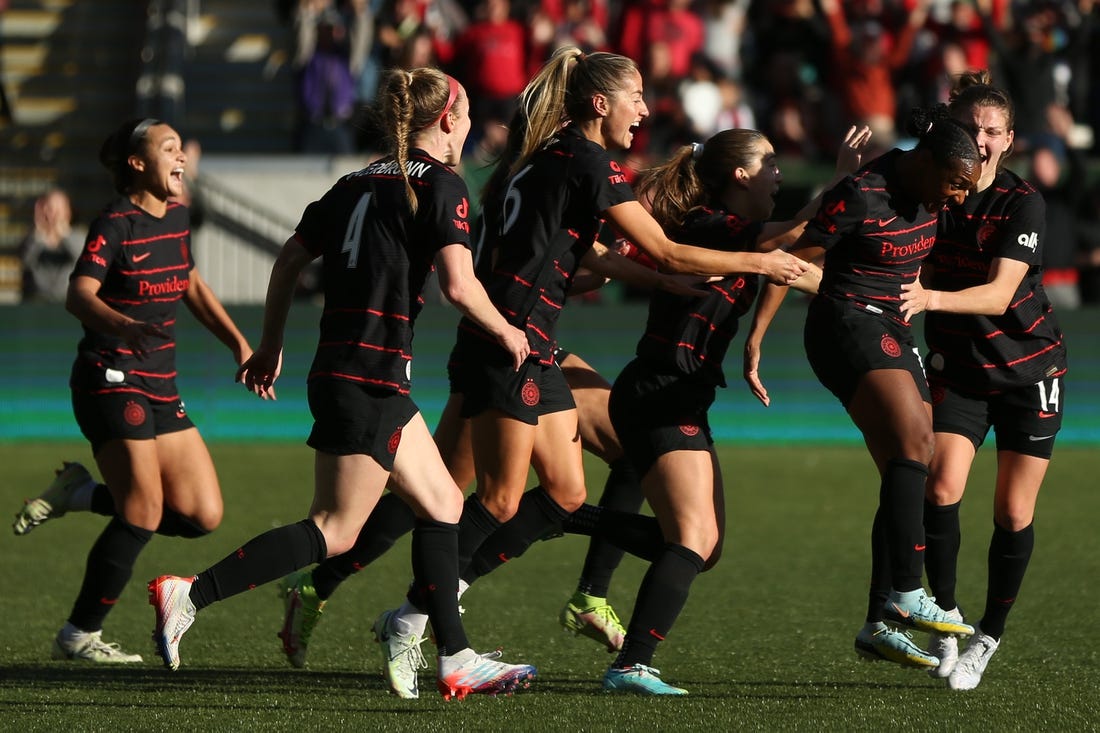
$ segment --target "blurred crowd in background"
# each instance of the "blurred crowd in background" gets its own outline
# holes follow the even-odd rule
[[[765,131],[783,159],[827,164],[849,124],[870,124],[877,152],[906,142],[900,126],[911,108],[946,101],[953,76],[967,69],[991,68],[995,83],[1009,90],[1017,104],[1014,168],[1042,189],[1051,213],[1045,245],[1051,292],[1064,308],[1100,299],[1100,185],[1089,185],[1086,158],[1100,152],[1091,130],[1100,129],[1100,55],[1089,52],[1100,36],[1093,0],[517,0],[277,0],[277,10],[293,31],[299,119],[294,148],[304,152],[369,153],[376,138],[361,111],[372,101],[383,69],[436,65],[462,81],[471,95],[473,125],[465,168],[476,191],[477,173],[499,150],[518,92],[554,49],[570,43],[588,51],[611,51],[633,57],[642,69],[650,114],[625,162],[634,171],[667,156],[680,145],[703,140],[722,128],[747,127]]]
[[[473,125],[462,171],[475,195],[501,148],[518,93],[553,50],[568,43],[589,51],[611,51],[632,57],[642,69],[649,114],[624,164],[633,172],[664,159],[678,147],[731,127],[757,128],[769,136],[794,182],[793,168],[831,165],[842,132],[853,124],[869,124],[874,132],[872,155],[907,142],[901,127],[911,108],[946,101],[954,76],[967,69],[990,68],[995,83],[1009,91],[1016,102],[1016,142],[1008,165],[1040,188],[1049,208],[1044,246],[1047,287],[1059,308],[1100,301],[1100,182],[1097,175],[1100,146],[1092,132],[1100,129],[1100,54],[1090,52],[1100,37],[1094,0],[276,0],[274,9],[287,26],[292,45],[297,122],[291,147],[302,153],[372,155],[379,139],[365,115],[385,68],[435,65],[464,83],[471,97]],[[805,180],[787,188],[795,198],[804,196]]]

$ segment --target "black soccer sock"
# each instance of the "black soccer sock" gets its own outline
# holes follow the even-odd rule
[[[368,565],[387,551],[402,537],[413,529],[416,522],[415,514],[405,501],[395,494],[387,493],[381,497],[359,534],[353,547],[346,552],[326,559],[312,571],[312,582],[319,599],[327,600],[343,581]]]
[[[462,514],[459,523],[458,547],[459,577],[463,577],[463,573],[468,569],[473,557],[485,540],[501,527],[502,523],[495,518],[481,502],[476,494],[472,494],[465,500]]]
[[[925,543],[923,521],[923,506],[928,469],[925,464],[906,459],[894,458],[889,461],[883,478],[880,504],[886,529],[886,538],[890,548],[890,569],[893,589],[902,592],[915,590],[922,587],[923,564]]]
[[[410,593],[418,597],[417,607],[425,609],[430,619],[439,656],[446,656],[467,648],[469,644],[459,616],[457,596],[458,586],[458,525],[418,519],[412,535],[412,560],[414,576],[413,586]]]
[[[190,598],[198,610],[216,602],[269,582],[308,565],[320,562],[327,555],[325,538],[312,520],[306,519],[296,523],[271,530],[255,537],[222,560],[196,576],[190,592]]]
[[[90,512],[104,516],[114,516],[116,509],[114,499],[105,483],[99,483],[93,488],[90,506]]]
[[[981,631],[997,639],[1003,635],[1007,617],[1016,599],[1034,548],[1034,531],[1033,523],[1016,533],[1003,528],[995,523],[988,553],[988,583],[985,612],[979,624]]]
[[[209,532],[193,522],[188,518],[172,509],[164,508],[162,512],[162,519],[156,530],[156,535],[169,536],[191,539],[206,536]]]
[[[512,559],[520,557],[533,542],[560,532],[562,521],[570,515],[540,486],[536,486],[522,495],[516,514],[488,537],[476,551],[460,577],[470,586],[479,578]]]
[[[659,525],[654,517],[596,506],[584,504],[569,516],[562,524],[563,530],[569,533],[602,538],[637,557],[652,562],[660,556],[665,543]]]
[[[957,559],[961,545],[960,512],[961,502],[943,506],[930,503],[926,501],[924,507],[924,522],[926,543],[925,568],[931,592],[940,607],[949,610],[956,608]]]
[[[888,598],[892,585],[892,580],[890,572],[889,545],[886,535],[886,527],[881,506],[876,512],[873,522],[871,537],[871,574],[868,597],[868,606],[865,622],[872,623],[882,622],[884,618],[884,606]]]
[[[152,537],[154,532],[130,524],[119,516],[113,516],[92,547],[87,558],[85,576],[68,621],[81,631],[92,632],[100,630],[106,617],[123,591],[132,574],[133,567],[139,554]]]
[[[613,667],[627,668],[637,664],[650,665],[658,644],[665,639],[686,602],[692,582],[703,569],[705,562],[698,554],[680,544],[668,543],[656,562],[651,565],[641,584],[623,646]]]
[[[603,598],[607,597],[611,578],[625,554],[623,549],[602,537],[593,536],[589,544],[577,590],[588,595]],[[604,508],[636,515],[645,501],[638,476],[631,462],[624,457],[610,463],[610,470],[599,505]]]

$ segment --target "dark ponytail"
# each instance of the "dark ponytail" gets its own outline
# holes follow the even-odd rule
[[[164,124],[161,120],[150,118],[135,118],[124,123],[108,136],[101,146],[99,153],[99,162],[111,172],[114,188],[120,194],[128,193],[132,185],[134,171],[128,163],[129,156],[141,153],[146,145],[149,129],[157,125]]]

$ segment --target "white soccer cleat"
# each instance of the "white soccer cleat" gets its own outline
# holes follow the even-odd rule
[[[418,670],[427,668],[427,662],[420,647],[426,640],[422,633],[396,631],[391,620],[395,614],[394,610],[382,612],[373,625],[374,636],[380,647],[383,659],[382,672],[392,693],[403,699],[418,699]]]
[[[954,690],[970,690],[977,687],[990,660],[999,646],[999,640],[982,633],[979,627],[964,651],[960,653],[954,669],[948,677],[948,686]]]
[[[949,676],[955,667],[959,656],[958,647],[958,638],[953,635],[943,634],[935,632],[930,634],[927,649],[929,653],[939,658],[939,666],[928,670],[929,675],[934,678],[945,679]],[[965,619],[957,607],[945,612],[946,617],[954,621],[961,622]]]
[[[166,667],[172,670],[177,670],[180,664],[178,648],[182,636],[194,622],[197,610],[188,596],[194,579],[167,575],[157,577],[148,584],[150,604],[154,606],[156,617],[153,641]]]
[[[68,511],[73,493],[79,489],[95,483],[93,477],[82,464],[75,462],[64,462],[62,469],[58,470],[54,479],[44,492],[34,499],[27,500],[17,514],[13,523],[13,530],[16,535],[23,536],[47,520],[61,517]]]
[[[102,640],[102,631],[86,632],[68,627],[59,632],[53,641],[52,658],[58,660],[88,661],[96,663],[116,664],[139,663],[143,661],[141,655],[124,653],[118,643],[107,643]]]
[[[455,654],[439,658],[437,688],[446,700],[457,699],[462,700],[469,694],[511,694],[520,687],[528,687],[537,672],[534,666],[522,664],[510,664],[498,661],[501,655],[500,650],[484,654],[479,654],[468,648]]]

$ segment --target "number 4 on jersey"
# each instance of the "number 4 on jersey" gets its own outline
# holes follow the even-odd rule
[[[341,252],[348,254],[347,266],[350,270],[356,268],[359,250],[361,234],[367,211],[373,194],[369,192],[362,195],[355,207],[349,219]]]

